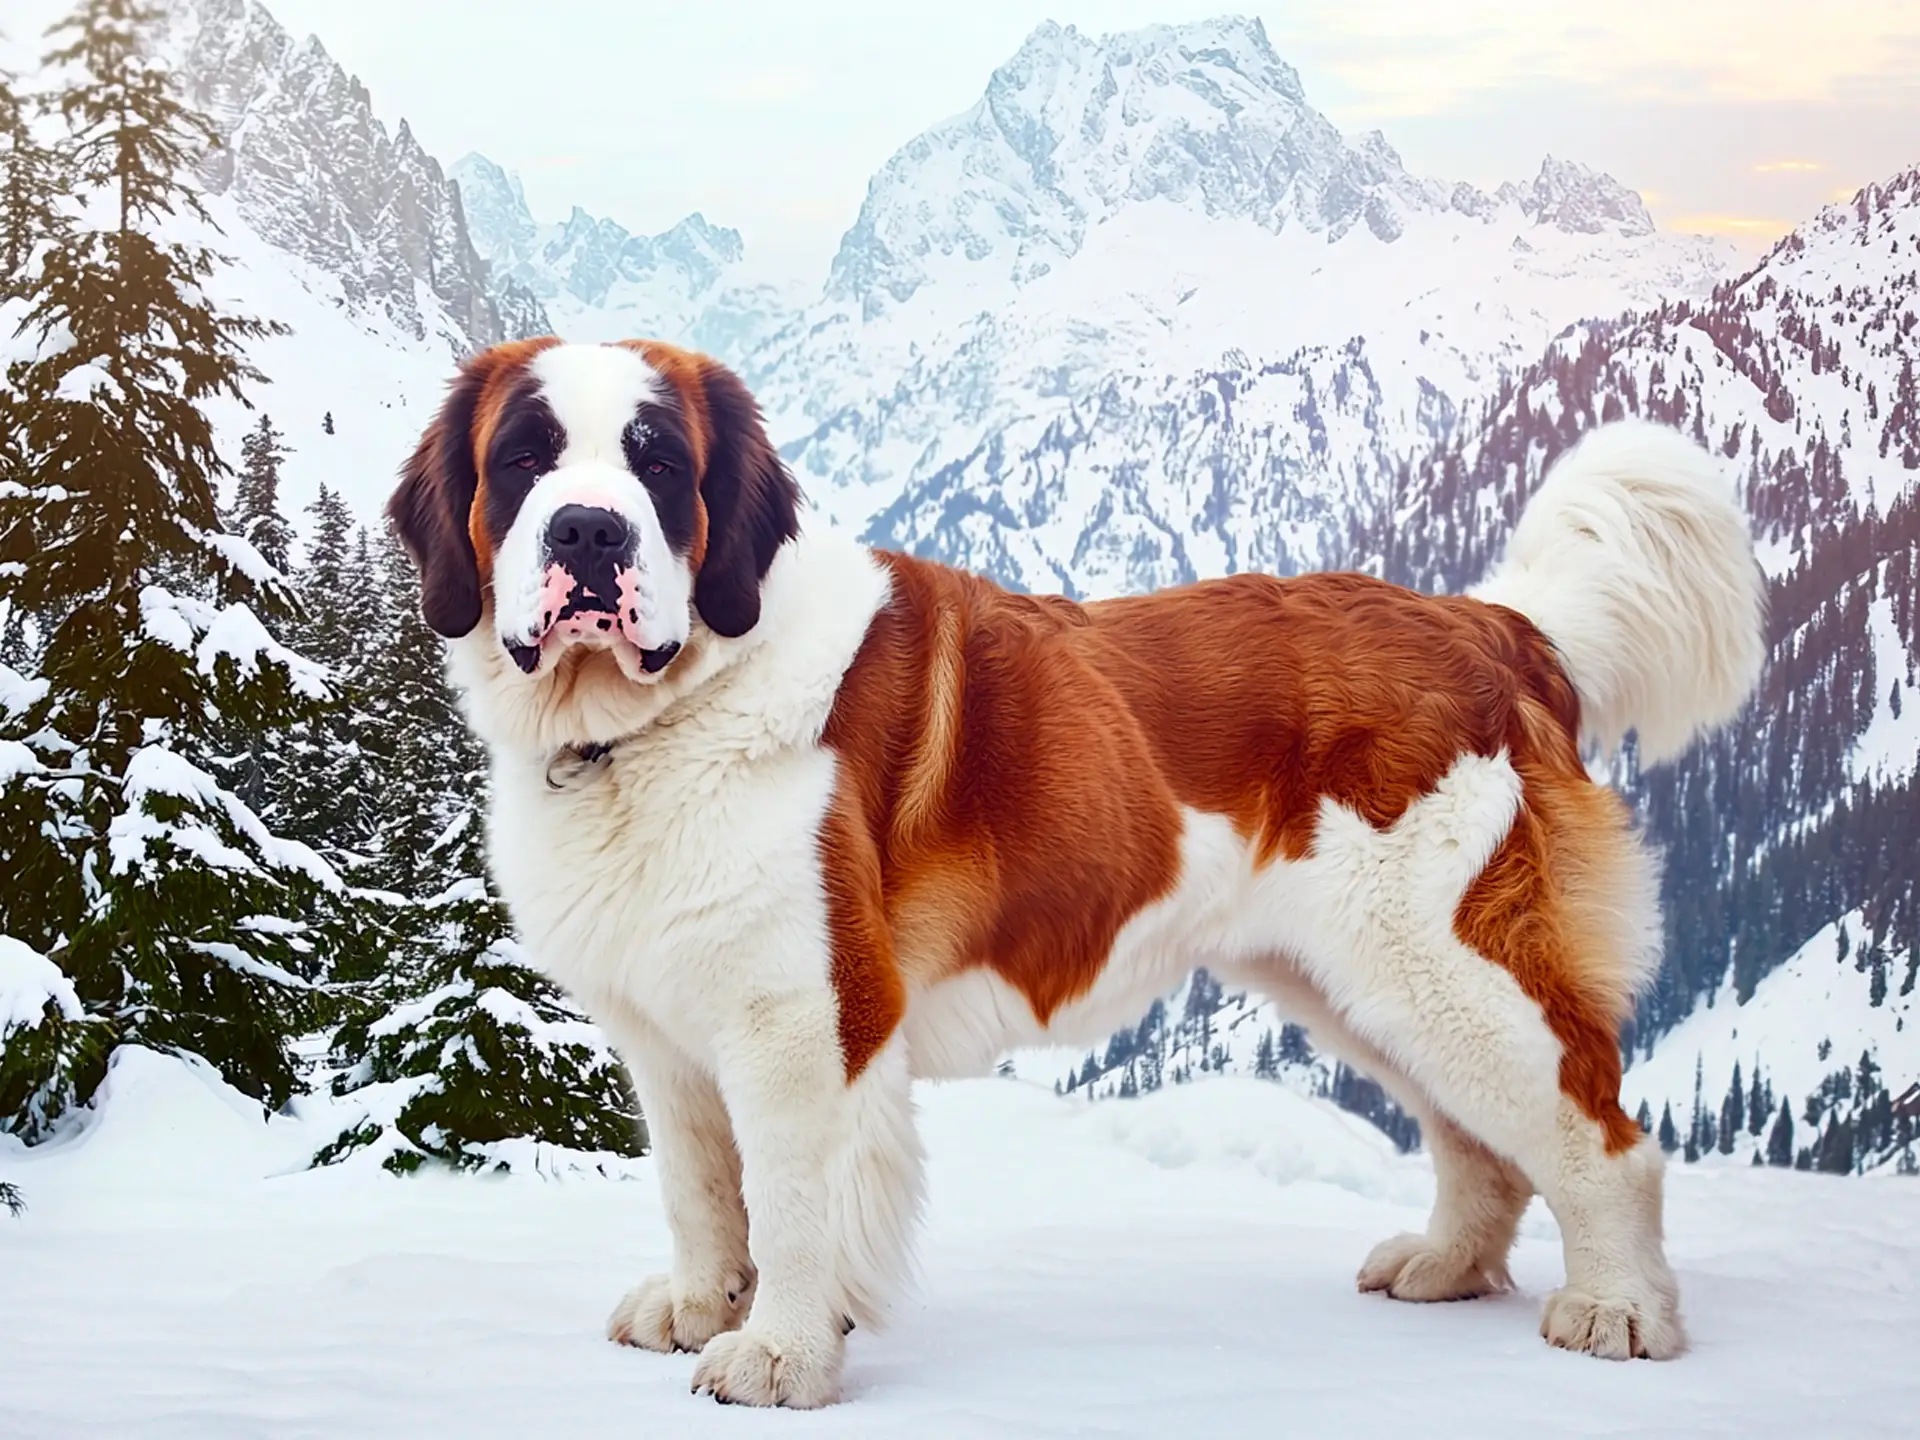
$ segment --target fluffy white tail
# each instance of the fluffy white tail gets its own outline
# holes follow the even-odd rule
[[[1640,421],[1620,421],[1596,429],[1558,461],[1524,511],[1501,562],[1471,594],[1526,614],[1556,645],[1581,701],[1584,739],[1611,753],[1629,730],[1637,731],[1641,763],[1649,765],[1681,754],[1696,734],[1730,720],[1757,684],[1764,658],[1764,590],[1745,519],[1728,478],[1711,455],[1672,429]]]

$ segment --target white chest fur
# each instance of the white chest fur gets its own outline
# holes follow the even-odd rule
[[[834,787],[835,758],[817,743],[843,676],[887,592],[887,574],[868,552],[830,533],[788,546],[766,579],[761,625],[743,642],[726,642],[720,665],[614,749],[606,765],[556,791],[546,781],[551,750],[507,741],[496,729],[513,704],[493,703],[492,688],[517,683],[507,674],[475,683],[474,663],[458,664],[477,727],[493,744],[493,797],[488,842],[494,874],[523,940],[546,970],[595,1011],[621,1005],[637,1009],[696,1056],[723,1015],[737,1015],[758,996],[824,988],[830,959],[817,835]]]

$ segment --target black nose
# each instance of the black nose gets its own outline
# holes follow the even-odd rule
[[[546,537],[548,550],[553,558],[575,572],[583,581],[589,572],[624,553],[630,545],[630,533],[626,521],[609,510],[581,505],[567,505],[555,512],[550,521]]]

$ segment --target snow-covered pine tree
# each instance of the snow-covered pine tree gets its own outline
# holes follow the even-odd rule
[[[1829,1117],[1826,1130],[1819,1138],[1815,1168],[1822,1173],[1845,1175],[1851,1173],[1854,1167],[1852,1127],[1848,1121],[1836,1114]]]
[[[376,547],[384,629],[355,684],[380,739],[369,748],[383,800],[372,870],[382,889],[411,899],[392,911],[390,948],[384,973],[369,977],[363,1003],[334,1036],[335,1093],[359,1099],[364,1110],[314,1161],[332,1164],[364,1151],[398,1174],[432,1159],[464,1170],[596,1166],[645,1152],[645,1140],[627,1077],[603,1039],[509,937],[506,914],[488,888],[482,851],[485,766],[444,678],[442,645],[420,618],[414,568],[389,534]]]
[[[393,625],[377,579],[364,557],[355,557],[355,518],[342,497],[324,484],[308,511],[313,521],[304,563],[293,575],[298,604],[288,626],[295,646],[333,675],[339,702],[303,719],[288,736],[267,810],[286,834],[315,848],[355,884],[376,883],[364,872],[379,824],[381,786],[386,782],[371,751],[375,743],[367,693],[370,660],[387,642]]]
[[[69,978],[43,955],[11,936],[0,935],[0,1127],[30,1142],[44,1137],[63,1107],[65,1078],[95,1070],[103,1060],[104,1025],[87,1016]]]
[[[0,73],[0,300],[24,295],[30,257],[36,246],[54,237],[66,224],[57,200],[62,191],[58,157],[37,139],[32,128],[33,98],[22,91],[12,75]]]
[[[279,508],[280,464],[288,452],[283,435],[273,426],[270,415],[262,413],[256,426],[242,441],[242,462],[238,475],[234,502],[228,521],[227,530],[246,539],[275,570],[288,574],[295,532]]]
[[[1,406],[0,431],[17,449],[0,506],[0,599],[37,621],[36,677],[19,679],[6,807],[39,811],[41,825],[0,825],[0,930],[51,960],[103,1033],[94,1055],[123,1043],[199,1053],[241,1091],[277,1107],[299,1087],[291,1039],[311,1023],[320,951],[314,917],[324,915],[339,880],[308,848],[279,839],[212,772],[216,734],[231,727],[257,734],[326,695],[321,673],[278,643],[247,604],[214,599],[230,571],[265,566],[249,545],[220,532],[214,485],[223,468],[202,403],[256,379],[241,346],[273,327],[219,311],[206,296],[220,257],[165,230],[212,225],[187,177],[211,130],[183,106],[148,51],[161,15],[141,0],[84,0],[49,32],[59,46],[47,59],[63,86],[53,103],[69,129],[61,160],[79,215],[45,246],[31,279]],[[4,1117],[10,1129],[42,1132],[65,1109],[88,1098],[105,1069],[96,1058],[35,1078],[32,1105]]]

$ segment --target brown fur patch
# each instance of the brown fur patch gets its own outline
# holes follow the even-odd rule
[[[706,384],[709,371],[716,365],[708,357],[655,340],[630,340],[617,343],[638,353],[672,387],[685,423],[685,441],[688,448],[694,488],[694,527],[688,554],[689,568],[697,575],[707,553],[710,527],[708,511],[701,491],[714,445],[713,423],[707,399]]]
[[[1264,860],[1307,856],[1326,797],[1387,828],[1466,754],[1510,755],[1526,786],[1521,816],[1455,917],[1461,939],[1512,974],[1564,1045],[1560,1086],[1621,1147],[1639,1134],[1620,1109],[1617,1035],[1629,959],[1604,917],[1625,883],[1628,838],[1618,802],[1586,778],[1577,757],[1578,702],[1546,639],[1518,614],[1462,598],[1423,596],[1361,576],[1241,577],[1092,605],[1007,593],[972,575],[889,554],[893,593],[844,680],[823,738],[842,765],[831,842],[823,847],[831,873],[854,848],[849,827],[864,831],[860,865],[834,915],[860,914],[858,929],[835,928],[835,974],[855,998],[843,1002],[842,1041],[849,1078],[885,1043],[868,996],[901,994],[983,965],[1025,997],[1040,1022],[1093,987],[1121,925],[1177,883],[1182,806],[1227,816]],[[874,943],[876,914],[891,944]]]
[[[506,400],[511,396],[514,383],[539,353],[561,343],[557,337],[549,336],[501,343],[492,347],[471,361],[472,370],[481,377],[481,389],[468,439],[477,484],[468,517],[468,533],[473,546],[483,592],[490,588],[493,553],[492,538],[486,523],[487,479],[486,457]]]

